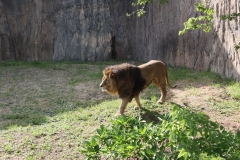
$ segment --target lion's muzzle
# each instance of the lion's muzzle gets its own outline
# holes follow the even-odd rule
[[[99,86],[102,87],[103,87],[105,81],[102,81]]]
[[[106,91],[103,86],[104,86],[105,81],[102,81],[99,86],[101,87],[102,91]]]

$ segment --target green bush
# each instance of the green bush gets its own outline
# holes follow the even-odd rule
[[[88,140],[83,142],[83,145],[81,151],[86,157],[86,159],[118,159],[137,158],[145,160],[151,160],[180,159],[204,160],[208,159],[215,160],[226,159],[231,160],[240,159],[240,136],[239,132],[236,134],[225,130],[225,128],[212,121],[203,113],[195,113],[181,107],[174,105],[171,112],[163,116],[159,114],[159,123],[155,124],[151,123],[147,123],[139,117],[130,117],[122,116],[112,121],[112,124],[108,126],[101,125],[99,129],[97,129],[97,134],[93,136]]]

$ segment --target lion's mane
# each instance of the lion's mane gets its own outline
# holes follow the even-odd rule
[[[145,83],[146,83],[145,79],[141,76],[141,72],[139,68],[136,66],[131,64],[125,63],[123,64],[106,67],[105,71],[110,72],[114,75],[114,79],[115,79],[118,91],[118,94],[121,99],[126,97],[130,97],[129,101],[130,101],[141,92],[144,88]]]

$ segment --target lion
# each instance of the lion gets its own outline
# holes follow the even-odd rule
[[[103,77],[100,86],[102,90],[107,92],[111,95],[118,95],[122,101],[120,107],[119,105],[119,110],[116,114],[117,117],[123,114],[126,107],[128,103],[132,101],[133,97],[136,101],[135,109],[141,108],[141,104],[139,99],[139,95],[141,91],[148,87],[152,82],[160,89],[161,95],[160,99],[156,102],[163,103],[166,99],[167,92],[166,89],[166,83],[171,88],[176,88],[176,85],[172,87],[169,83],[167,69],[165,64],[161,61],[156,60],[152,60],[144,64],[138,66],[126,63],[118,65],[115,65],[107,67],[103,70]]]

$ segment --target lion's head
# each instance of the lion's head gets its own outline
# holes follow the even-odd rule
[[[142,90],[145,83],[145,81],[141,76],[140,70],[137,66],[126,63],[122,64],[108,67],[103,71],[103,77],[100,86],[104,90],[108,92],[109,94],[113,95],[117,95],[121,98],[129,97],[130,102],[134,96],[138,95],[141,90]]]
[[[107,68],[103,71],[103,75],[102,82],[100,84],[100,88],[101,86],[102,90],[106,91],[110,94],[113,95],[117,95],[118,91],[117,84],[115,78],[115,74],[113,73],[111,68]]]

